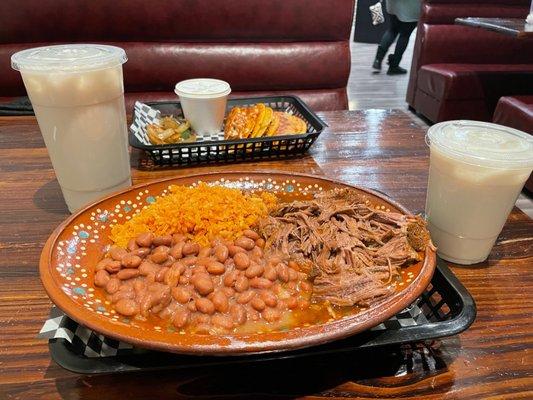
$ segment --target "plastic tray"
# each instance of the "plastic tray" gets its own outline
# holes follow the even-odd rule
[[[49,350],[54,361],[65,369],[80,373],[93,374],[148,370],[174,369],[251,363],[355,351],[383,346],[418,342],[457,334],[467,329],[475,319],[476,311],[474,300],[466,289],[459,281],[443,261],[439,259],[438,264],[430,285],[416,303],[423,311],[426,318],[429,322],[414,326],[399,326],[394,329],[372,330],[342,340],[319,346],[294,351],[246,356],[224,357],[179,355],[134,348],[122,350],[120,355],[108,357],[88,357],[79,353],[73,345],[64,339],[49,339]]]
[[[326,125],[301,99],[295,96],[271,96],[253,98],[229,99],[227,105],[227,112],[236,106],[263,103],[278,111],[286,111],[303,119],[307,125],[307,133],[299,135],[291,135],[233,140],[224,140],[223,131],[208,138],[200,138],[197,142],[166,145],[152,145],[145,139],[133,133],[130,128],[129,140],[130,146],[146,151],[156,165],[193,165],[207,163],[227,163],[288,158],[304,154],[315,141]],[[173,115],[177,117],[183,117],[181,106],[179,102],[146,102],[148,106],[160,111],[162,115]],[[134,109],[134,121],[136,115]]]

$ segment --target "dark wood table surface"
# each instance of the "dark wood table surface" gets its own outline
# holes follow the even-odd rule
[[[520,39],[533,39],[533,24],[526,24],[525,18],[488,18],[468,17],[466,18],[456,18],[454,23],[462,25],[485,29],[508,35],[515,36]]]
[[[68,213],[35,120],[31,117],[5,117],[0,119],[0,399],[83,399],[242,398],[375,398],[432,399],[533,398],[533,273],[533,222],[515,207],[487,262],[469,267],[450,266],[473,296],[478,306],[478,316],[471,328],[461,334],[440,340],[423,348],[427,358],[418,363],[409,352],[393,348],[323,357],[235,367],[97,376],[78,375],[60,368],[50,358],[46,341],[35,338],[51,306],[38,277],[38,258],[46,238]],[[132,173],[135,184],[159,177],[176,176],[201,171],[234,170],[274,170],[313,173],[380,190],[403,203],[414,212],[421,212],[424,207],[428,166],[428,149],[424,142],[425,127],[409,114],[398,110],[366,110],[319,113],[329,125],[307,156],[295,160],[181,169],[153,169],[140,152],[132,152]]]

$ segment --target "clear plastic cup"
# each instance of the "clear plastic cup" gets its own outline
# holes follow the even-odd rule
[[[219,133],[222,129],[228,95],[232,92],[230,86],[227,82],[218,79],[202,78],[182,81],[176,84],[175,88],[175,92],[179,97],[185,118],[189,121],[194,131],[199,135],[206,135]]]
[[[127,59],[124,50],[118,47],[93,44],[71,44],[35,48],[18,52],[11,57],[12,67],[20,72],[30,99],[68,209],[73,212],[87,204],[111,192],[131,185],[122,69],[122,65]]]
[[[430,166],[426,205],[427,220],[432,239],[438,248],[438,253],[442,258],[455,263],[468,265],[484,261],[488,256],[504,224],[533,168],[533,137],[523,132],[495,124],[472,121],[448,121],[430,127],[427,134],[430,150]]]

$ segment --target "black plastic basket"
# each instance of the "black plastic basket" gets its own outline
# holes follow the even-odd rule
[[[250,363],[315,356],[323,357],[330,354],[379,348],[386,346],[420,342],[457,334],[467,329],[475,319],[476,311],[474,300],[466,289],[459,281],[443,261],[439,259],[437,268],[430,284],[419,299],[414,304],[422,310],[427,322],[412,326],[405,326],[398,321],[402,318],[401,313],[385,323],[383,329],[366,331],[348,338],[323,345],[292,351],[244,356],[202,356],[182,355],[153,351],[137,348],[120,349],[120,342],[93,334],[83,333],[83,340],[77,337],[78,324],[68,318],[65,325],[75,338],[72,342],[58,338],[49,340],[49,350],[54,361],[63,367],[74,372],[91,374],[164,369],[174,369]],[[114,346],[119,350],[115,356],[87,357],[84,353],[88,347],[101,348],[104,344],[110,347]]]
[[[227,107],[227,112],[236,106],[263,103],[277,111],[285,111],[303,119],[307,126],[307,133],[298,135],[290,135],[232,140],[223,140],[223,133],[214,137],[215,140],[201,140],[195,142],[166,145],[152,145],[146,139],[134,134],[130,128],[129,142],[131,146],[146,151],[157,165],[182,165],[187,166],[205,163],[231,163],[245,161],[267,160],[294,157],[305,153],[315,141],[326,125],[298,96],[269,96],[262,97],[235,99],[228,100]],[[148,106],[160,111],[162,115],[173,115],[177,117],[183,117],[181,106],[179,102],[146,102]]]

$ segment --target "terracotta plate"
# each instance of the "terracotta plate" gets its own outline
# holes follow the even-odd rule
[[[210,335],[189,335],[150,325],[145,322],[124,318],[115,313],[106,302],[100,290],[93,287],[93,267],[101,257],[103,250],[110,242],[108,235],[112,225],[126,221],[140,209],[166,194],[169,184],[192,185],[201,181],[249,190],[274,192],[285,200],[308,198],[315,192],[349,185],[314,176],[277,173],[249,173],[232,172],[194,175],[157,181],[132,187],[93,204],[69,218],[52,233],[43,249],[40,261],[40,274],[45,288],[52,301],[74,320],[107,336],[142,347],[178,353],[233,355],[287,350],[321,344],[352,335],[375,326],[396,314],[413,302],[429,283],[435,267],[436,257],[434,251],[427,251],[423,262],[412,270],[411,281],[399,287],[394,295],[360,313],[327,323],[280,332],[252,334]],[[408,212],[402,206],[374,191],[361,188],[355,188],[367,195],[373,205],[404,213]]]

